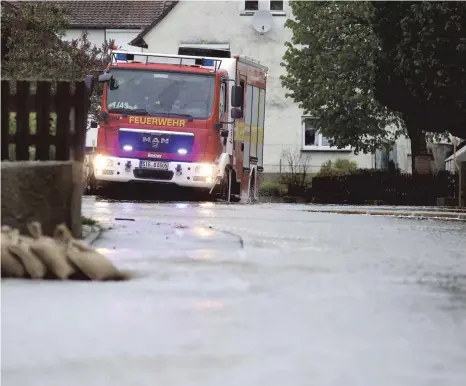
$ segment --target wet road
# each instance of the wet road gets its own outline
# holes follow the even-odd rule
[[[134,271],[138,276],[129,282],[109,283],[37,283],[22,281],[2,281],[2,381],[5,386],[204,385],[258,386],[361,385],[376,386],[464,386],[466,382],[466,222],[401,219],[395,218],[306,212],[303,205],[263,204],[253,205],[175,204],[145,204],[101,202],[86,196],[82,212],[112,228],[95,244],[120,267]]]

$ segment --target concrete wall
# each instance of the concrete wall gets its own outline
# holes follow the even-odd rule
[[[286,72],[280,65],[285,49],[285,42],[291,40],[291,32],[283,26],[291,12],[286,1],[284,15],[274,17],[274,26],[268,33],[261,35],[253,28],[251,16],[245,16],[243,11],[244,1],[180,1],[166,17],[143,38],[148,45],[147,51],[172,54],[176,54],[180,43],[229,43],[232,54],[249,56],[269,67],[267,97],[267,106],[265,124],[265,138],[264,161],[265,172],[279,172],[282,150],[300,151],[303,140],[301,122],[301,111],[291,99],[285,97],[286,90],[282,88],[279,77]],[[311,150],[306,152],[312,159],[312,172],[317,172],[322,164],[329,159],[348,158],[355,160],[359,167],[372,167],[373,159],[372,154],[355,156],[352,152]],[[267,9],[269,2],[262,1],[259,7]]]
[[[21,233],[28,234],[26,224],[31,221],[39,221],[43,227],[43,233],[51,235],[56,226],[61,223],[66,223],[73,233],[74,237],[81,237],[81,202],[82,192],[81,188],[82,174],[82,165],[75,162],[37,161],[13,162],[1,162],[1,195],[2,225],[8,225],[19,229]]]

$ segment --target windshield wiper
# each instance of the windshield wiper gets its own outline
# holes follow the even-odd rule
[[[182,117],[193,118],[193,116],[189,114],[187,114],[173,113],[169,112],[165,114],[168,114],[166,115],[173,116],[178,116]]]
[[[163,112],[155,111],[151,111],[150,115],[151,114],[153,116],[157,115],[174,116],[184,117],[189,119],[189,121],[191,121],[195,118],[191,115],[186,113],[186,114],[179,113]]]
[[[145,109],[133,109],[119,108],[115,108],[113,109],[109,109],[108,112],[112,113],[116,113],[128,115],[150,115],[148,111]]]

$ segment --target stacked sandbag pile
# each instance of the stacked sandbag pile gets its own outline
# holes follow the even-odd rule
[[[28,229],[32,237],[20,235],[18,230],[7,226],[1,226],[1,277],[17,278],[75,280],[93,280],[97,281],[110,280],[125,280],[125,275],[115,268],[107,258],[86,244],[73,238],[65,224],[57,225],[53,238],[43,235],[40,223],[33,222],[28,225]]]

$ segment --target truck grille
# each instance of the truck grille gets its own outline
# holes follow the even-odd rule
[[[144,169],[134,168],[133,173],[136,178],[147,179],[151,179],[164,180],[168,181],[172,179],[174,174],[173,171],[161,170],[156,170]]]
[[[119,145],[122,150],[126,146],[131,146],[133,151],[155,152],[162,153],[170,153],[177,154],[180,149],[183,149],[184,154],[191,154],[193,148],[194,136],[192,133],[179,133],[163,131],[156,131],[138,132],[131,129],[119,129]]]

